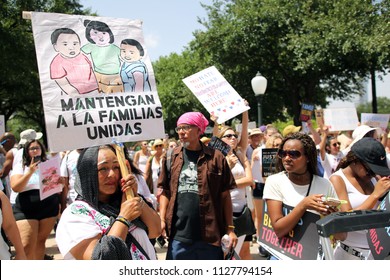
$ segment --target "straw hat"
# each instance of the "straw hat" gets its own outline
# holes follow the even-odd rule
[[[162,140],[161,139],[157,139],[153,142],[152,149],[155,150],[155,147],[161,145],[163,146],[164,144]]]

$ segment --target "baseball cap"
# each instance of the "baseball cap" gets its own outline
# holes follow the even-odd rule
[[[378,141],[373,138],[369,137],[364,137],[356,142],[351,148],[351,150],[356,156],[358,158],[368,165],[371,170],[376,174],[383,176],[390,176],[390,170],[387,165],[386,152],[382,144]]]
[[[20,139],[19,143],[20,145],[24,145],[27,141],[32,140],[37,140],[39,139],[44,135],[40,132],[36,132],[36,131],[32,129],[28,129],[23,131],[20,133]]]
[[[266,132],[264,131],[268,128],[264,125],[263,125],[258,128],[262,131],[260,132]]]
[[[283,129],[282,133],[283,137],[285,137],[290,134],[293,133],[299,132],[301,128],[301,126],[288,125]]]

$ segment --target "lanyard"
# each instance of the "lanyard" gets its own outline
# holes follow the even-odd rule
[[[309,195],[312,183],[313,179],[313,175],[311,174],[310,182],[309,185],[306,195],[306,197]]]

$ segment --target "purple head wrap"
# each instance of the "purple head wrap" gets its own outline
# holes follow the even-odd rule
[[[201,112],[187,112],[180,116],[177,122],[177,126],[181,125],[182,124],[194,125],[198,127],[200,130],[200,134],[203,134],[209,122],[208,121]]]

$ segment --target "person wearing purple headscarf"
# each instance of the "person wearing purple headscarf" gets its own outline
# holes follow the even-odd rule
[[[169,239],[169,244],[166,259],[171,260],[222,260],[224,256],[221,245],[222,236],[227,234],[230,240],[229,248],[236,245],[237,239],[234,231],[230,190],[237,187],[229,166],[223,154],[219,151],[204,145],[200,140],[208,124],[208,120],[200,112],[188,112],[179,117],[176,129],[181,145],[174,149],[172,153],[163,157],[158,183],[158,187],[163,189],[160,199],[160,213],[162,229],[166,231],[161,234]]]

